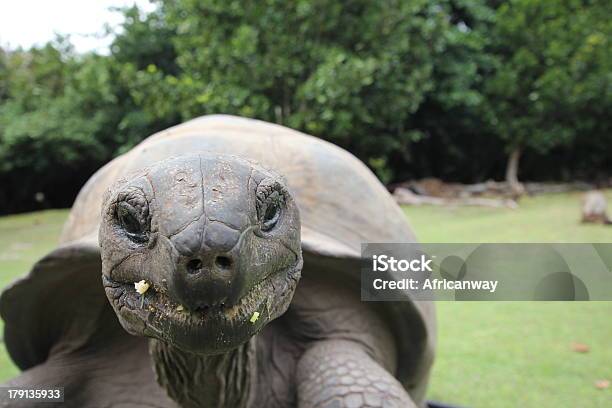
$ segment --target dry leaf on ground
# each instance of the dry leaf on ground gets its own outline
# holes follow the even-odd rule
[[[587,345],[583,343],[573,342],[571,345],[572,350],[579,353],[586,353],[590,351],[590,347]]]

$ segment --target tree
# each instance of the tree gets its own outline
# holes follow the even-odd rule
[[[433,86],[434,58],[444,52],[447,31],[455,29],[448,14],[447,1],[373,1],[357,0],[346,3],[329,0],[287,2],[278,0],[256,2],[179,0],[158,2],[160,8],[155,16],[156,30],[162,30],[174,46],[176,68],[170,69],[154,60],[145,68],[141,62],[135,66],[132,96],[153,117],[169,117],[178,114],[182,120],[209,113],[226,113],[258,118],[290,126],[327,139],[350,150],[372,166],[385,182],[393,177],[386,158],[395,153],[408,153],[411,142],[422,136],[409,127],[411,118]],[[122,36],[132,36],[143,27],[143,19],[137,19],[126,25],[116,44],[126,43]]]
[[[20,50],[4,52],[5,80],[3,87],[6,96],[5,100],[0,102],[0,181],[3,185],[2,210],[33,208],[35,204],[34,193],[42,193],[49,205],[68,205],[78,188],[95,169],[111,158],[114,141],[108,136],[114,134],[117,123],[112,80],[104,57],[89,55],[76,57],[66,39],[59,38],[52,43],[26,51]]]
[[[494,72],[488,80],[484,90],[487,100],[489,125],[505,142],[509,155],[505,179],[519,192],[521,188],[518,182],[519,160],[522,152],[527,148],[546,153],[561,145],[567,145],[577,138],[591,136],[597,125],[589,122],[583,115],[586,110],[592,110],[589,116],[602,109],[610,111],[610,81],[611,63],[609,39],[612,33],[612,25],[607,17],[612,11],[611,2],[601,1],[561,0],[515,0],[500,5],[496,12],[495,25],[491,26],[490,43],[487,50],[496,60]]]
[[[38,208],[33,198],[36,192],[44,193],[50,206],[68,206],[81,185],[97,168],[156,131],[203,114],[220,113],[235,114],[283,124],[326,139],[351,151],[372,168],[383,182],[433,176],[455,181],[470,182],[505,176],[519,191],[518,174],[531,178],[610,177],[612,154],[604,147],[612,144],[612,91],[611,3],[603,0],[412,0],[352,1],[316,0],[242,2],[233,0],[156,0],[157,9],[147,14],[134,7],[122,9],[125,21],[113,40],[110,55],[76,54],[65,37],[29,50],[0,50],[0,186],[0,212]]]

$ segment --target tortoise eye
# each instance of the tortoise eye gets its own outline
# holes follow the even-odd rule
[[[269,231],[274,228],[277,223],[279,219],[281,214],[281,210],[280,205],[275,201],[271,201],[266,207],[262,221],[261,229],[264,231]]]
[[[285,202],[285,191],[282,185],[273,179],[266,179],[259,184],[256,195],[257,197],[257,213],[261,230],[265,232],[271,231],[278,223],[282,216],[283,210],[283,206]]]
[[[146,241],[146,227],[144,223],[145,214],[142,214],[140,210],[129,203],[125,201],[117,203],[116,213],[118,221],[121,227],[133,241],[140,242]]]

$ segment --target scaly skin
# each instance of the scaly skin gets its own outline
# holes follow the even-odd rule
[[[349,341],[337,340],[320,342],[309,349],[299,361],[297,373],[298,395],[298,408],[357,408],[361,407],[376,408],[417,408],[400,383],[378,363],[369,356],[359,345]]]

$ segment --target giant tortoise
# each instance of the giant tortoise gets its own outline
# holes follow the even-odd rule
[[[11,357],[24,372],[7,384],[14,386],[64,386],[66,407],[380,407],[422,407],[435,343],[435,318],[432,303],[411,301],[408,294],[403,302],[361,302],[360,297],[360,244],[366,242],[414,242],[415,238],[398,206],[368,168],[348,152],[324,141],[278,125],[236,117],[217,115],[198,118],[153,135],[99,170],[80,191],[62,233],[61,246],[36,263],[30,273],[5,290],[0,300],[0,311],[5,323],[4,341]]]

